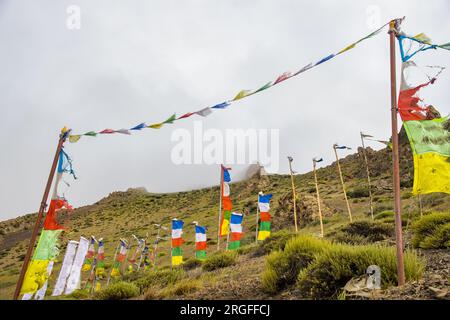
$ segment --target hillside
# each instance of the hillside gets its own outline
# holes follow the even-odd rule
[[[163,224],[169,227],[170,220],[175,217],[185,221],[184,235],[185,243],[183,247],[185,259],[194,256],[194,230],[192,222],[197,221],[208,227],[208,256],[216,250],[216,241],[219,186],[186,192],[161,194],[149,193],[142,189],[132,189],[114,192],[94,204],[77,208],[69,213],[60,210],[59,218],[69,230],[64,233],[61,243],[63,249],[70,238],[76,240],[82,235],[86,237],[93,235],[105,238],[105,260],[109,268],[119,238],[130,238],[133,233],[142,237],[148,233],[150,241],[154,241],[156,234],[155,224]],[[234,210],[245,213],[243,248],[236,265],[211,272],[203,272],[198,268],[187,271],[189,276],[197,281],[195,288],[179,294],[165,293],[166,298],[184,298],[207,299],[222,298],[239,299],[298,298],[303,296],[290,289],[276,294],[262,293],[260,273],[264,270],[267,252],[262,252],[254,245],[256,197],[259,190],[275,195],[271,207],[273,218],[272,231],[293,232],[291,181],[289,175],[268,175],[230,184]],[[0,299],[11,299],[36,214],[29,214],[15,219],[0,222]],[[336,165],[332,164],[317,171],[324,215],[325,237],[331,239],[349,222]],[[365,171],[361,155],[359,151],[340,160],[350,200],[354,220],[361,221],[369,218]],[[373,184],[375,214],[392,211],[391,164],[389,148],[377,151],[367,148]],[[313,173],[295,175],[295,182],[298,194],[297,210],[302,234],[319,235],[319,230]],[[418,218],[418,198],[411,196],[410,189],[412,185],[412,161],[409,148],[402,134],[401,178],[403,214],[405,221]],[[422,195],[423,212],[450,210],[450,196],[443,194]],[[164,240],[160,243],[158,267],[170,266],[170,241]],[[449,254],[438,250],[434,253],[423,253],[429,261],[439,260],[444,269],[448,269]],[[405,224],[406,246],[410,248],[409,221]],[[438,268],[436,261],[435,266],[442,279],[448,279],[449,274]],[[50,282],[50,289],[60,267],[58,262]],[[383,223],[393,225],[393,220],[387,213]],[[404,293],[392,291],[391,295],[396,298]],[[384,242],[394,244],[392,236]]]

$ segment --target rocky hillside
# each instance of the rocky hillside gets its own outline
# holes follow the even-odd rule
[[[208,256],[216,250],[216,241],[219,186],[186,192],[159,194],[149,193],[142,189],[132,189],[113,193],[91,205],[77,208],[70,213],[59,211],[59,219],[68,229],[60,240],[63,248],[69,239],[77,239],[82,235],[86,237],[93,235],[105,238],[106,261],[109,268],[119,238],[131,239],[132,234],[143,237],[148,235],[149,241],[154,241],[156,234],[154,224],[163,224],[169,226],[170,220],[175,217],[185,221],[184,236],[185,241],[184,250],[185,259],[194,256],[194,234],[193,221],[198,221],[208,227]],[[291,232],[293,228],[293,204],[290,177],[286,175],[259,176],[247,180],[231,184],[231,194],[234,210],[243,212],[245,216],[243,225],[245,233],[242,246],[250,246],[254,241],[256,204],[255,197],[260,190],[274,195],[271,211],[273,215],[273,230]],[[203,281],[202,289],[185,295],[200,299],[219,298],[270,298],[276,296],[257,294],[248,291],[260,284],[259,275],[264,267],[265,255],[250,255],[239,256],[239,263],[227,272],[225,268],[208,277],[208,282]],[[30,214],[14,219],[0,222],[0,299],[9,299],[12,295],[36,214]],[[347,213],[336,165],[332,164],[317,171],[322,201],[326,237],[330,237],[348,223]],[[366,220],[369,215],[365,170],[360,152],[359,151],[342,159],[341,165],[349,194],[354,220]],[[391,164],[390,149],[383,149],[377,152],[367,147],[367,151],[374,187],[375,214],[392,211]],[[313,174],[309,173],[294,176],[298,194],[297,209],[302,233],[318,235],[319,231]],[[401,177],[403,214],[406,220],[412,219],[418,215],[418,199],[411,196],[410,189],[412,185],[412,159],[408,144],[402,135]],[[433,194],[421,197],[424,211],[448,211],[450,207],[449,195]],[[159,255],[159,267],[168,266],[170,261],[170,243],[167,239],[160,242]],[[235,290],[222,287],[222,278],[235,285]],[[276,297],[281,298],[292,296],[290,291]],[[223,293],[212,296],[208,290]],[[244,283],[252,283],[244,292]],[[57,277],[53,276],[50,281],[50,287]],[[56,263],[55,272],[59,270],[60,264]]]

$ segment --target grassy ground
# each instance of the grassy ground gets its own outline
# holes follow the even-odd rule
[[[61,219],[70,230],[62,236],[61,243],[63,249],[69,239],[77,240],[82,235],[86,237],[93,235],[105,238],[105,253],[107,268],[111,264],[115,248],[119,238],[131,239],[132,233],[143,237],[148,233],[150,242],[154,241],[156,234],[155,223],[161,223],[168,227],[172,218],[185,220],[184,235],[185,243],[183,247],[185,258],[194,257],[194,228],[192,222],[197,221],[208,227],[208,256],[215,252],[217,246],[216,242],[219,187],[213,187],[189,192],[162,194],[147,193],[143,190],[130,190],[122,192],[114,192],[92,205],[78,208],[69,214],[60,212]],[[254,242],[256,205],[255,196],[259,190],[274,194],[271,209],[274,230],[284,229],[293,231],[293,209],[289,175],[271,175],[231,184],[231,194],[234,210],[245,213],[243,226],[245,235],[242,242],[244,246]],[[212,272],[202,272],[197,269],[193,271],[201,289],[196,289],[185,296],[198,299],[223,298],[271,298],[259,292],[260,280],[256,281],[264,267],[264,256],[254,257],[244,255],[239,257],[239,264]],[[7,299],[11,298],[36,214],[30,214],[16,219],[0,222],[0,299]],[[335,164],[317,170],[324,215],[325,236],[330,236],[348,223],[348,215]],[[390,164],[385,165],[390,153],[386,150],[368,153],[372,173],[375,213],[382,216],[383,221],[392,225],[394,221],[387,211],[392,211],[392,195],[390,175]],[[352,196],[350,203],[354,220],[365,220],[370,218],[368,200],[363,191],[366,187],[365,172],[361,158],[357,153],[342,160],[342,166],[347,189]],[[305,234],[318,235],[320,230],[317,218],[317,207],[312,173],[294,176],[297,189],[300,231]],[[411,165],[404,165],[405,170],[402,174],[402,203],[405,222],[416,219],[419,215],[417,198],[411,196]],[[441,194],[422,195],[423,211],[448,211],[450,207],[449,195]],[[158,262],[160,267],[168,267],[170,262],[170,239],[160,242]],[[55,280],[61,264],[56,262],[54,273],[50,280],[50,289]],[[248,290],[233,290],[233,284],[241,288],[240,282],[248,284]],[[411,225],[407,222],[404,228],[407,232]],[[280,293],[279,298],[287,293]],[[162,235],[171,237],[168,233]],[[222,240],[221,247],[225,246]]]

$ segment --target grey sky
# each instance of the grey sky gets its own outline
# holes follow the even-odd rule
[[[376,4],[380,9],[380,25],[395,17],[407,16],[402,29],[411,35],[424,32],[439,44],[450,41],[449,2],[444,0],[426,1],[255,1],[174,1],[46,1],[0,0],[0,204],[0,220],[37,211],[60,129],[66,125],[78,132],[124,127],[161,121],[175,112],[179,115],[229,99],[242,89],[255,89],[287,70],[292,71],[337,51],[372,31],[368,23],[368,6]],[[390,132],[388,35],[384,32],[360,44],[356,48],[280,85],[236,103],[227,110],[216,112],[205,119],[204,128],[280,128],[280,172],[287,172],[286,155],[293,155],[296,172],[310,171],[312,156],[323,156],[325,166],[334,160],[331,145],[336,142],[356,147],[359,143],[359,131],[363,130],[385,140]],[[113,191],[143,186],[153,193],[186,190],[217,184],[219,171],[216,165],[172,165],[170,158],[172,129],[181,128],[192,129],[192,119],[159,130],[147,129],[132,136],[117,135],[94,138],[85,137],[76,144],[67,144],[66,151],[72,156],[79,179],[72,182],[65,196],[76,206],[92,203]],[[449,75],[447,70],[433,87],[424,90],[424,96],[444,114],[449,112]],[[415,59],[418,63],[449,66],[450,52],[440,50],[423,53]],[[66,29],[67,7],[72,3],[81,7],[81,30]],[[244,166],[233,169],[233,178],[241,178]]]

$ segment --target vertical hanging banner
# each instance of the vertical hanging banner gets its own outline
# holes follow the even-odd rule
[[[102,238],[98,241],[97,259],[97,263],[95,272],[96,274],[97,279],[103,279],[105,275],[104,250],[104,242]]]
[[[78,245],[78,241],[72,241],[72,240],[68,242],[65,255],[64,257],[62,266],[52,293],[52,296],[59,296],[64,292],[66,285],[67,280],[70,274],[70,271],[72,267]]]
[[[182,230],[184,222],[182,220],[174,219],[172,221],[172,244],[171,246],[172,266],[176,266],[182,264],[183,262],[183,252],[181,246],[182,245],[184,241],[182,237],[183,230],[182,232]]]
[[[261,241],[265,240],[266,238],[270,237],[271,223],[271,216],[269,212],[270,208],[270,203],[272,196],[272,194],[263,195],[259,194],[261,195],[258,195],[258,206],[260,214],[260,222],[258,234],[258,240]]]
[[[195,234],[196,254],[196,258],[200,260],[205,260],[206,258],[207,239],[206,234],[206,227],[196,225],[195,228]]]
[[[419,95],[420,89],[434,83],[441,71],[427,82],[416,86],[410,85],[406,76],[407,70],[412,67],[418,67],[413,61],[405,61],[402,65],[401,87],[398,100],[398,109],[409,140],[413,154],[414,170],[414,180],[412,193],[416,195],[437,192],[450,193],[450,123],[448,117],[442,117],[439,113],[433,106],[425,104]]]
[[[151,265],[150,249],[148,245],[146,245],[142,253],[143,259],[144,271],[146,271],[150,269]]]
[[[91,236],[88,250],[82,269],[83,272],[86,272],[91,270],[95,254],[95,245],[96,241],[94,236]]]
[[[128,248],[126,240],[120,239],[120,245],[119,252],[116,256],[110,275],[111,277],[116,279],[120,277],[121,276],[121,272],[120,270],[122,265],[125,260]]]
[[[68,172],[68,166],[72,173],[70,157],[61,149],[59,156],[52,198],[44,222],[43,228],[38,241],[36,248],[26,271],[20,292],[22,294],[34,294],[46,284],[49,276],[48,272],[50,261],[54,261],[59,253],[58,246],[58,239],[64,228],[57,222],[57,210],[65,208],[71,210],[72,208],[64,198],[58,196],[58,185],[64,172]]]
[[[71,267],[64,294],[70,294],[77,289],[80,289],[80,283],[81,271],[85,257],[87,253],[89,246],[89,240],[81,236],[80,239],[73,263]]]
[[[35,293],[27,293],[23,295],[22,300],[29,300],[33,298],[33,295],[35,300],[43,300],[45,296],[47,290],[48,284],[48,279],[41,288]],[[48,277],[50,277],[53,268],[54,262],[55,261],[51,260],[50,261],[48,265],[47,270]]]
[[[128,259],[128,264],[129,262],[128,269],[128,273],[130,273],[134,272],[134,266],[137,265],[137,257],[140,256],[145,244],[145,240],[144,239],[140,239],[133,235],[133,236],[136,240],[138,244],[138,245],[135,251],[130,259]]]
[[[220,236],[228,235],[230,226],[230,220],[231,216],[232,204],[230,196],[230,188],[229,184],[231,181],[231,177],[229,171],[232,168],[227,168],[222,165],[221,167],[222,173],[222,188],[221,186],[222,194],[222,211],[220,225]]]
[[[231,236],[228,245],[228,249],[231,250],[235,250],[239,248],[240,246],[240,242],[243,233],[242,230],[243,214],[234,212],[232,214],[231,212],[230,226]]]

